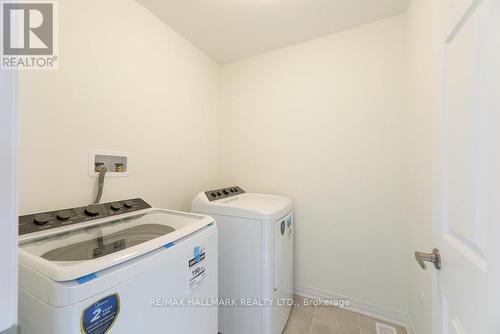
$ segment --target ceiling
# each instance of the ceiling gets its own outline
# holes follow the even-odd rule
[[[219,63],[226,63],[316,38],[405,12],[407,8],[409,0],[136,0],[196,46]]]

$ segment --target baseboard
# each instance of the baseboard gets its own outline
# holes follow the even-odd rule
[[[355,312],[402,326],[406,328],[409,334],[415,334],[408,314],[403,312],[369,303],[364,301],[319,289],[296,284],[295,289],[295,294],[312,299],[341,299],[350,301],[349,306],[344,307]]]

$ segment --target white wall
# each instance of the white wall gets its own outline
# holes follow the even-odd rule
[[[106,180],[103,201],[139,196],[156,206],[187,210],[192,198],[199,190],[219,186],[219,180],[219,66],[141,6],[130,0],[87,1],[67,0],[60,2],[60,61],[58,71],[23,72],[20,79],[20,178],[20,214],[88,204],[95,198],[96,179],[88,177],[88,154],[91,149],[102,149],[130,152],[130,176],[126,178],[110,178]]]
[[[247,190],[282,194],[293,198],[296,208],[297,233],[296,254],[296,282],[301,287],[311,287],[329,293],[339,294],[402,312],[407,311],[408,251],[408,228],[406,206],[407,169],[405,152],[407,143],[406,130],[406,88],[407,78],[405,16],[392,18],[223,66],[223,168],[224,184],[238,184]]]
[[[434,149],[433,138],[435,120],[439,112],[439,94],[442,90],[439,86],[441,72],[439,43],[442,18],[440,10],[440,1],[430,0],[413,0],[407,12],[409,51],[410,82],[408,103],[409,116],[408,120],[409,130],[408,162],[409,166],[409,210],[410,238],[409,270],[409,314],[416,334],[425,334],[432,333],[432,281],[435,271],[431,270],[423,271],[414,260],[413,250],[430,251],[436,246],[432,240],[432,215],[433,177],[434,173],[432,163],[433,157],[438,151]]]
[[[17,142],[16,85],[17,75],[9,71],[0,71],[0,194],[0,226],[1,230],[0,237],[0,332],[10,328],[13,324],[17,323],[17,155]]]

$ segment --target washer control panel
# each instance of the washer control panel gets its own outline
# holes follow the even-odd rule
[[[132,199],[100,204],[92,204],[87,206],[60,210],[26,215],[19,217],[19,235],[22,235],[75,224],[87,222],[120,214],[151,208],[150,205],[140,198]]]
[[[219,189],[207,191],[205,193],[206,196],[209,201],[219,200],[220,199],[233,196],[244,193],[246,192],[238,186],[234,186],[232,187],[231,187]]]

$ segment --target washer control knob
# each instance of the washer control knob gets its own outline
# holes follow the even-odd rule
[[[93,204],[95,205],[90,205],[85,208],[85,214],[91,217],[95,217],[95,216],[99,215],[101,209],[99,205],[97,205]]]
[[[126,201],[123,203],[125,207],[129,209],[133,207],[134,206],[134,202],[132,201],[128,201],[130,200]]]
[[[227,195],[230,193],[226,190],[223,190],[223,192],[226,196]]]
[[[50,220],[50,219],[49,215],[45,214],[39,214],[35,216],[33,222],[37,225],[43,225],[47,224]]]
[[[60,220],[64,220],[62,221],[68,220],[71,216],[71,215],[70,211],[66,210],[62,210],[57,213],[57,218]]]
[[[211,195],[213,197],[217,197],[217,194],[214,192],[212,192]]]
[[[117,211],[121,209],[122,208],[122,204],[118,202],[113,203],[111,205],[111,209],[115,211]]]

